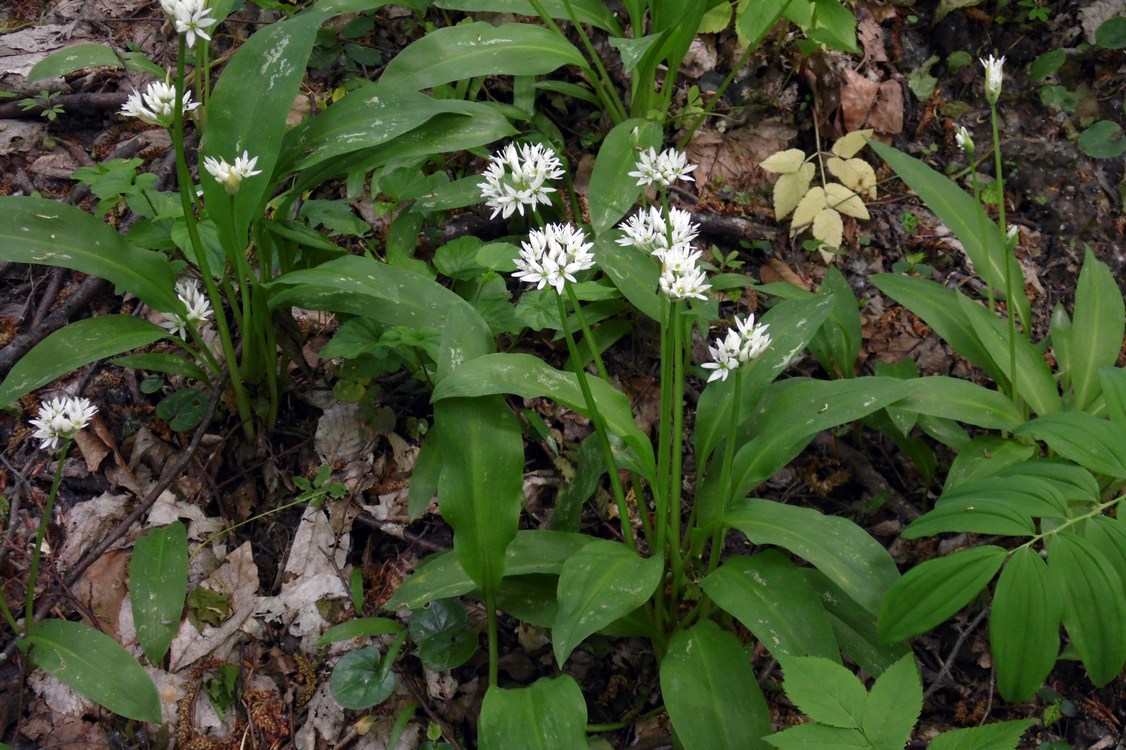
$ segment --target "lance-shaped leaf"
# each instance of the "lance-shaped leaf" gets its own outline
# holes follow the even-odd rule
[[[570,20],[572,12],[579,22],[589,24],[620,36],[620,27],[614,14],[608,6],[600,0],[541,0],[539,5],[548,16],[561,20]],[[435,0],[433,6],[439,8],[472,12],[504,13],[532,17],[538,15],[538,9],[528,0]]]
[[[1014,433],[1018,436],[1027,435],[1042,441],[1058,454],[1093,472],[1126,480],[1126,425],[1095,417],[1085,412],[1062,412],[1041,416],[1019,427]]]
[[[490,687],[483,701],[478,729],[478,742],[481,750],[587,750],[586,732],[587,712],[585,701],[580,688],[570,676],[563,675],[555,678],[541,678],[527,688],[510,689]]]
[[[600,235],[619,221],[634,204],[642,189],[628,173],[633,170],[641,151],[650,148],[659,148],[661,144],[661,127],[653,120],[634,118],[619,123],[609,132],[601,145],[589,183],[588,201],[590,206],[590,222],[595,235]]]
[[[585,638],[638,608],[651,597],[660,582],[664,564],[660,557],[642,558],[631,548],[619,542],[599,540],[582,547],[563,564],[558,586],[559,609],[552,631],[553,649],[557,664],[563,665],[571,653]]]
[[[179,520],[166,527],[152,529],[139,538],[135,544],[130,566],[129,581],[130,600],[138,640],[150,662],[158,666],[168,650],[179,627],[187,591],[188,577],[188,546],[186,529]]]
[[[998,690],[1008,700],[1018,702],[1030,700],[1046,679],[1056,661],[1060,648],[1059,631],[1063,610],[1063,601],[1055,577],[1037,553],[1028,546],[1016,550],[1002,571],[996,586],[990,618],[990,640],[996,668]]]
[[[945,376],[932,376],[910,379],[911,389],[907,396],[895,404],[896,408],[934,416],[953,419],[959,422],[989,429],[1013,430],[1025,421],[1022,413],[1004,394],[969,381]]]
[[[1107,266],[1096,258],[1088,248],[1076,289],[1073,325],[1069,335],[1070,371],[1071,384],[1075,394],[1074,409],[1085,409],[1100,392],[1099,369],[1115,365],[1123,345],[1123,338],[1126,331],[1126,306],[1117,282]]]

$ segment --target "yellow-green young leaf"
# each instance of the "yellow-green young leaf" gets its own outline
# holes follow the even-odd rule
[[[795,148],[775,153],[760,163],[760,167],[765,170],[770,172],[784,174],[796,172],[804,162],[806,158],[805,153],[800,149]]]
[[[873,133],[873,129],[865,129],[858,131],[854,131],[843,136],[835,142],[831,150],[834,155],[843,159],[849,159],[861,150],[867,143],[869,138]]]
[[[990,619],[990,638],[996,669],[998,690],[1007,700],[1020,702],[1030,700],[1052,669],[1059,653],[1059,630],[1063,608],[1063,602],[1055,579],[1048,567],[1035,551],[1024,546],[1016,551],[1001,573],[995,591]]]
[[[843,222],[840,214],[835,209],[827,208],[819,212],[814,219],[811,229],[812,236],[831,248],[839,249],[843,241]]]
[[[791,224],[790,236],[794,236],[811,225],[818,213],[827,208],[826,193],[822,187],[816,186],[809,190],[799,202],[795,209]]]
[[[801,164],[797,171],[782,174],[774,184],[773,195],[776,219],[780,220],[792,212],[809,189],[810,184],[815,172],[815,166],[809,162]]]
[[[877,195],[876,185],[877,181],[874,170],[871,165],[859,158],[841,159],[837,157],[828,157],[826,164],[830,172],[846,186],[859,194],[864,195],[870,200],[876,199]]]
[[[825,187],[829,207],[833,208],[845,215],[866,220],[870,218],[869,212],[861,199],[854,191],[839,183],[828,183]]]

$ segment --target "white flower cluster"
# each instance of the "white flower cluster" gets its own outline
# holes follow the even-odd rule
[[[1002,89],[1003,75],[1003,65],[1005,61],[1005,57],[995,58],[992,54],[985,58],[980,60],[985,70],[985,92],[987,100],[991,105],[995,105],[999,98]]]
[[[36,428],[33,437],[40,441],[40,448],[44,450],[56,450],[62,441],[74,438],[89,422],[98,411],[88,399],[72,397],[58,397],[41,403],[37,419],[30,420],[30,424]]]
[[[709,346],[709,353],[714,361],[701,364],[703,368],[713,370],[707,381],[726,380],[727,376],[744,364],[760,357],[770,345],[772,340],[768,332],[768,325],[760,323],[756,325],[754,315],[750,314],[744,319],[734,318],[735,327],[728,330],[725,337],[716,339],[714,344]]]
[[[653,147],[641,153],[635,171],[629,172],[628,176],[638,178],[637,185],[641,186],[657,184],[663,187],[668,187],[678,180],[694,181],[689,173],[695,170],[698,166],[688,164],[686,153],[673,149],[667,149],[659,154]]]
[[[166,320],[160,325],[184,340],[188,339],[186,330],[189,322],[197,328],[205,324],[212,314],[211,304],[207,297],[201,292],[197,283],[189,280],[180,280],[175,287],[177,296],[187,309],[186,317],[174,312],[164,313]]]
[[[566,281],[576,282],[575,273],[591,268],[594,264],[594,257],[590,250],[592,246],[581,229],[574,226],[550,222],[544,229],[532,229],[527,242],[523,242],[519,257],[515,262],[519,270],[512,275],[528,283],[536,283],[539,290],[548,285],[554,287],[557,293],[562,294]]]
[[[229,164],[223,158],[205,157],[203,162],[205,168],[224,188],[229,195],[233,195],[238,192],[242,180],[261,173],[260,169],[255,171],[257,156],[251,158],[245,149],[241,156],[236,158],[234,165]]]
[[[500,153],[490,157],[490,163],[484,172],[480,190],[487,206],[493,209],[492,218],[500,214],[507,220],[515,211],[523,216],[525,206],[534,212],[539,204],[550,205],[550,194],[556,189],[545,184],[550,180],[560,179],[564,173],[560,162],[552,150],[539,144],[523,144],[518,148],[513,144],[508,144]]]
[[[957,147],[969,155],[973,155],[975,149],[975,145],[968,130],[963,126],[958,126],[955,132],[955,140]]]
[[[617,240],[618,244],[635,247],[662,259],[671,248],[690,244],[698,235],[698,226],[692,222],[690,213],[676,208],[670,208],[668,220],[658,207],[650,207],[647,211],[643,209],[618,226],[625,236]]]
[[[172,124],[175,108],[175,88],[170,84],[155,80],[146,87],[144,93],[133,91],[120,111],[121,115],[138,118],[150,124],[168,127]],[[186,113],[198,107],[198,103],[192,101],[191,92],[184,92],[182,99],[182,110]]]
[[[212,11],[207,6],[207,0],[160,0],[161,7],[174,26],[177,33],[184,34],[187,48],[193,48],[197,36],[203,40],[210,41],[211,37],[207,34],[206,29],[216,23],[216,19],[207,16]]]

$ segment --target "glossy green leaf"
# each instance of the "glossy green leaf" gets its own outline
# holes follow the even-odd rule
[[[51,333],[19,360],[0,384],[0,406],[5,405],[69,372],[92,362],[151,344],[168,336],[168,331],[145,320],[127,315],[107,315],[75,321]]]
[[[924,632],[940,624],[965,606],[981,592],[1001,567],[1006,555],[1006,550],[993,544],[963,550],[944,557],[929,560],[912,568],[890,588],[880,607],[879,630],[881,639],[887,642],[899,641]]]
[[[1015,347],[1017,373],[1015,379],[1010,371],[1008,326],[982,304],[958,295],[957,300],[961,312],[969,321],[979,339],[990,353],[997,366],[1010,382],[1015,382],[1017,391],[1037,414],[1045,414],[1061,411],[1062,402],[1055,379],[1041,353],[1018,332]]]
[[[879,637],[876,616],[856,602],[818,570],[813,568],[805,568],[803,572],[810,588],[817,594],[829,618],[842,652],[868,674],[880,674],[911,650],[906,642],[884,644]]]
[[[483,701],[478,727],[478,747],[483,750],[587,750],[586,734],[587,712],[585,700],[577,683],[568,674],[553,678],[541,678],[527,688],[509,689],[490,687]]]
[[[206,126],[200,145],[200,160],[206,157],[221,158],[232,164],[246,150],[258,159],[256,167],[262,174],[244,179],[234,197],[205,170],[201,170],[200,178],[209,213],[219,229],[219,237],[244,243],[250,223],[260,216],[262,204],[270,195],[273,185],[271,177],[280,154],[288,116],[302,81],[320,24],[330,16],[328,12],[310,10],[262,27],[238,47],[225,65],[207,103]],[[241,252],[244,248],[228,248],[229,252]]]
[[[1052,538],[1049,550],[1048,568],[1059,583],[1064,602],[1063,624],[1093,683],[1100,687],[1117,677],[1126,662],[1126,630],[1121,626],[1126,620],[1126,599],[1123,582],[1114,567],[1089,540],[1061,532]]]
[[[67,268],[109,280],[120,291],[130,292],[155,309],[163,311],[174,311],[182,309],[174,290],[176,278],[169,260],[161,253],[135,248],[112,228],[91,215],[74,207],[41,197],[0,197],[0,215],[5,218],[0,224],[0,260]]]
[[[642,558],[631,548],[622,543],[597,539],[577,551],[563,564],[558,585],[559,610],[552,631],[553,651],[558,665],[563,665],[572,652],[585,638],[639,607],[650,598],[660,582],[664,565],[660,557]]]
[[[1106,516],[1097,516],[1087,520],[1080,528],[1080,535],[1092,543],[1095,549],[1104,555],[1123,581],[1126,581],[1126,526]]]
[[[860,728],[868,698],[868,692],[859,678],[837,661],[818,657],[791,657],[781,659],[784,680],[783,686],[788,698],[801,711],[814,721],[828,726],[844,728]]]
[[[441,467],[441,445],[436,426],[432,426],[420,446],[411,475],[411,480],[408,492],[408,516],[412,521],[418,519],[427,509],[437,493]]]
[[[380,80],[381,85],[403,89],[418,90],[478,76],[509,75],[537,75],[549,73],[565,65],[588,66],[581,53],[562,36],[540,26],[510,22],[496,27],[484,21],[439,28],[428,33],[399,52],[386,66]]]
[[[1043,559],[1031,548],[1023,547],[1015,551],[999,576],[995,590],[990,618],[990,639],[996,672],[998,690],[1007,701],[1020,702],[1031,700],[1041,686],[1055,664],[1060,648],[1059,631],[1063,610],[1063,600],[1056,581]]]
[[[374,617],[362,617],[343,622],[326,630],[316,642],[317,647],[341,641],[351,640],[361,637],[373,637],[381,635],[398,634],[404,629],[403,625],[396,621],[388,618]]]
[[[473,399],[447,398],[435,406],[435,419],[442,422],[441,434],[443,462],[438,491],[439,502],[443,519],[454,529],[454,550],[462,567],[478,587],[486,591],[497,586],[504,574],[506,548],[516,533],[523,500],[523,476],[524,452],[519,422],[500,396],[492,396]]]
[[[661,692],[674,730],[683,750],[753,750],[767,747],[761,738],[770,732],[771,716],[744,647],[733,634],[722,630],[711,620],[702,620],[691,628],[676,632],[669,641],[668,649],[660,665]]]
[[[333,698],[344,708],[352,710],[364,710],[384,702],[394,692],[396,679],[395,674],[387,660],[375,646],[365,646],[345,653],[333,668],[329,683]]]
[[[82,623],[55,619],[48,619],[34,624],[26,641],[31,647],[31,657],[36,666],[91,700],[115,713],[134,720],[158,724],[162,721],[161,702],[155,686],[143,667],[114,639]]]
[[[662,132],[660,125],[652,120],[633,118],[619,123],[607,134],[600,148],[589,182],[588,200],[590,208],[590,223],[595,235],[599,236],[622,219],[636,201],[642,189],[637,183],[637,178],[627,174],[634,169],[641,151],[650,148],[660,148]]]
[[[463,664],[471,658],[478,645],[477,633],[469,628],[465,606],[456,599],[435,600],[412,616],[409,627],[410,637],[419,646],[419,657],[427,669],[437,672],[453,669]]]
[[[1113,423],[1122,426],[1126,426],[1126,369],[1113,367],[1104,367],[1099,370],[1099,375],[1101,390],[1107,409],[1107,414]]]
[[[874,748],[903,748],[911,738],[914,727],[922,711],[923,692],[918,668],[913,654],[908,654],[893,665],[876,679],[869,693],[862,722],[864,734],[872,743]]]
[[[834,302],[830,315],[809,345],[810,350],[825,370],[839,378],[854,378],[856,362],[862,341],[861,321],[857,300],[848,282],[836,266],[830,264],[826,269],[824,278],[818,293],[832,298]]]
[[[458,596],[471,592],[477,587],[461,566],[453,552],[444,552],[426,558],[398,588],[384,607],[388,610],[417,609],[435,600]],[[583,547],[593,541],[593,537],[581,534],[546,530],[520,530],[507,548],[504,571],[507,576],[527,575],[541,573],[558,575],[565,561]]]
[[[700,582],[702,589],[717,605],[740,621],[776,659],[785,656],[820,656],[835,662],[840,662],[839,648],[829,619],[820,600],[807,583],[803,572],[776,550],[768,550],[749,557],[733,556]]]
[[[651,319],[657,321],[661,319],[661,299],[658,295],[657,288],[660,270],[658,262],[648,254],[631,246],[621,246],[616,243],[617,232],[608,232],[598,237],[595,243],[594,253],[597,259],[599,268],[603,270],[622,294],[637,310]]]
[[[150,662],[154,665],[160,664],[178,630],[183,612],[188,582],[188,549],[186,528],[179,520],[167,526],[152,529],[136,540],[130,564],[129,581],[130,601],[138,640]]]
[[[852,748],[861,748],[871,750],[873,746],[859,730],[827,726],[815,723],[809,723],[795,726],[764,738],[766,742],[783,750],[821,750],[827,748],[838,750],[848,750]]]
[[[968,441],[960,449],[947,475],[945,488],[950,489],[970,480],[999,474],[1007,467],[1025,463],[1039,453],[1038,447],[1025,442],[993,435],[979,435]]]
[[[616,35],[621,35],[618,22],[610,8],[600,0],[542,0],[539,4],[549,17],[559,20],[570,20],[571,11],[581,23],[590,24]],[[519,16],[535,17],[539,14],[535,6],[528,0],[435,0],[433,7],[471,12],[485,12],[511,14]]]
[[[186,356],[162,353],[144,353],[117,357],[112,360],[113,364],[133,369],[181,375],[197,382],[204,383],[209,382],[206,373],[194,362]]]
[[[904,538],[913,539],[945,533],[968,532],[982,534],[995,534],[1013,536],[1028,536],[1035,533],[1035,525],[1030,515],[1018,505],[984,494],[966,494],[945,503],[912,522],[903,533]]]
[[[783,11],[791,0],[763,0],[759,2],[738,4],[737,10],[736,25],[741,46],[751,49],[757,48],[761,41],[782,15]]]
[[[57,50],[40,60],[26,73],[25,81],[30,82],[44,79],[57,78],[85,68],[100,67],[122,68],[122,62],[113,49],[103,44],[92,43],[74,45]]]
[[[935,738],[928,746],[928,750],[1016,750],[1024,733],[1038,722],[1034,719],[1023,719],[989,724],[983,726],[947,731]]]
[[[1126,425],[1113,423],[1105,419],[1100,419],[1083,412],[1065,412],[1041,416],[1023,425],[1013,432],[1018,436],[1030,436],[1047,444],[1053,451],[1093,472],[1126,480]]]
[[[1075,395],[1073,408],[1081,410],[1086,408],[1100,392],[1099,368],[1114,366],[1121,351],[1126,330],[1126,306],[1117,282],[1105,263],[1101,263],[1088,248],[1077,285],[1071,341],[1070,380]]]
[[[908,380],[912,390],[906,397],[895,404],[896,408],[953,419],[959,422],[989,429],[1012,430],[1024,422],[1024,416],[1004,394],[969,381],[945,376],[932,376]]]
[[[877,612],[885,593],[899,577],[896,567],[886,549],[860,527],[846,519],[824,515],[815,510],[759,499],[744,499],[735,502],[723,518],[725,524],[744,533],[753,544],[769,544],[781,547],[811,563],[858,603],[871,612]]]
[[[996,224],[985,214],[981,206],[972,196],[951,180],[922,162],[876,140],[870,140],[869,145],[927,205],[958,238],[978,275],[995,290],[996,297],[1004,298],[1005,263],[1008,262],[1016,299],[1011,303],[1018,310],[1018,320],[1026,322],[1030,320],[1030,304],[1023,292],[1022,273],[1018,262],[1005,248]],[[955,341],[947,339],[948,343],[957,348]],[[957,315],[956,309],[949,312]]]

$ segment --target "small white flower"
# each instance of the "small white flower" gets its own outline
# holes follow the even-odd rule
[[[592,246],[581,229],[574,226],[550,222],[544,229],[534,229],[530,232],[528,241],[523,243],[520,255],[515,262],[519,270],[512,275],[528,283],[536,283],[539,290],[550,284],[561,295],[566,282],[576,282],[575,274],[593,267],[594,257],[590,250]]]
[[[522,217],[526,206],[534,211],[538,205],[550,205],[550,193],[555,192],[555,188],[548,186],[546,181],[560,179],[564,173],[560,162],[552,150],[539,144],[522,144],[519,149],[513,144],[509,144],[499,153],[490,158],[490,163],[483,174],[484,179],[480,186],[480,192],[488,207],[493,208],[492,219],[500,214],[506,219],[518,211]]]
[[[658,154],[655,148],[651,148],[646,151],[642,151],[636,164],[635,170],[628,173],[629,177],[636,177],[638,186],[657,184],[663,187],[668,187],[678,180],[693,181],[689,173],[695,170],[698,166],[688,164],[686,155],[682,152],[671,148]]]
[[[724,337],[716,340],[714,344],[709,345],[709,353],[713,361],[701,364],[704,369],[714,370],[707,381],[724,380],[741,365],[758,358],[767,350],[772,340],[766,324],[755,324],[754,314],[742,319],[736,318],[734,327],[729,329]]]
[[[182,302],[187,310],[186,317],[174,312],[164,313],[166,320],[160,325],[182,339],[187,340],[187,327],[189,323],[198,328],[206,324],[212,313],[212,308],[209,300],[200,290],[197,282],[186,280],[180,280],[175,287],[178,299]]]
[[[768,332],[769,325],[763,323],[755,324],[755,318],[753,314],[749,314],[745,319],[734,318],[740,341],[738,356],[740,362],[745,363],[758,358],[768,349],[772,342],[772,338]]]
[[[41,403],[37,419],[30,420],[30,424],[36,428],[33,437],[40,440],[40,448],[44,450],[56,450],[62,441],[74,438],[89,422],[98,411],[87,398],[64,397]]]
[[[175,107],[175,90],[172,85],[161,81],[155,81],[147,85],[143,93],[134,90],[120,111],[121,115],[138,118],[150,124],[169,127],[173,119]],[[182,110],[186,113],[198,107],[198,103],[192,101],[191,92],[185,92],[182,97]]]
[[[224,187],[229,196],[238,193],[242,180],[262,172],[254,169],[257,161],[257,156],[251,158],[245,149],[242,155],[237,157],[233,166],[228,163],[223,159],[217,159],[213,157],[204,157],[204,168]]]
[[[161,7],[172,22],[177,32],[185,35],[185,42],[188,49],[193,47],[197,36],[202,39],[210,42],[210,37],[206,31],[207,28],[216,23],[216,19],[207,17],[211,10],[207,5],[207,0],[160,0]]]
[[[985,69],[985,92],[987,100],[991,105],[995,105],[999,98],[1002,89],[1004,56],[996,58],[991,54],[988,58],[980,59]]]
[[[691,220],[691,213],[675,208],[670,209],[668,221],[661,210],[651,206],[647,211],[643,210],[636,213],[619,226],[625,235],[617,240],[618,244],[635,247],[662,259],[671,247],[690,244],[698,235],[700,227]]]
[[[706,283],[706,276],[702,268],[694,266],[681,273],[666,267],[662,272],[659,278],[659,289],[672,300],[686,300],[692,298],[703,300],[708,300],[706,291],[712,287]]]
[[[963,126],[958,126],[955,133],[955,137],[956,145],[967,154],[972,155],[975,149],[975,145],[967,129]]]
[[[1019,225],[1009,225],[1006,234],[1006,239],[1010,246],[1014,246],[1019,237]]]

